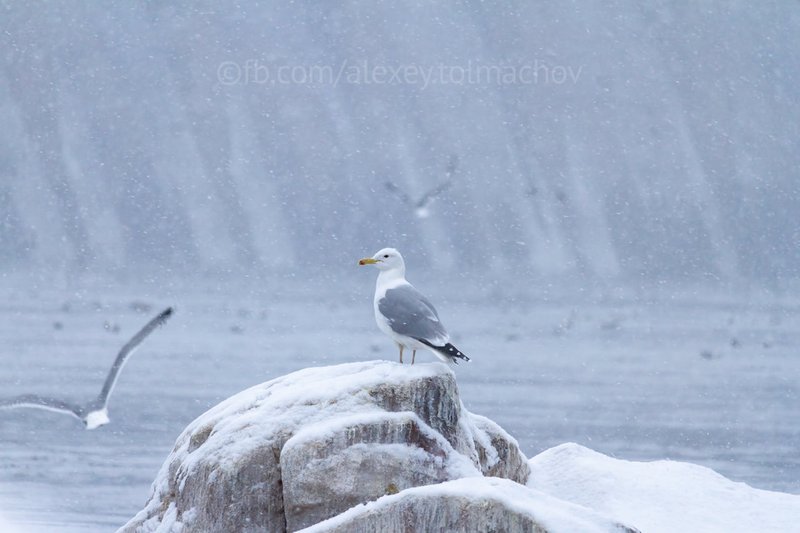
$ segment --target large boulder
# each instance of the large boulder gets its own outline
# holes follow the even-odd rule
[[[306,369],[248,389],[219,404],[190,424],[181,434],[154,483],[152,496],[143,510],[119,531],[128,532],[219,532],[294,531],[333,517],[355,506],[412,488],[464,478],[503,477],[518,485],[528,482],[529,467],[515,440],[490,420],[470,414],[462,406],[453,372],[442,363],[408,365],[379,361]]]

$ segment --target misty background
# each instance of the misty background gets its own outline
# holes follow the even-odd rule
[[[800,5],[796,2],[618,2],[393,3],[389,2],[320,2],[220,5],[216,2],[50,3],[2,2],[0,12],[0,268],[5,274],[38,272],[50,280],[103,274],[128,279],[198,276],[270,276],[347,263],[384,245],[397,246],[415,266],[502,279],[517,271],[526,283],[573,277],[633,284],[665,281],[782,287],[800,275],[800,90]],[[420,218],[397,191],[414,200],[450,179]],[[427,84],[419,76],[427,71],[436,73]]]

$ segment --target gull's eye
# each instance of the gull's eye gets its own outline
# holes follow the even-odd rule
[[[389,258],[389,256],[390,255],[386,254],[382,257],[387,258]]]

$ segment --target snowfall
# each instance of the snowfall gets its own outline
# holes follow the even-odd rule
[[[529,496],[513,504],[556,513],[578,506],[645,531],[783,531],[800,520],[800,461],[795,451],[800,441],[796,347],[800,341],[800,310],[794,303],[765,295],[751,295],[748,303],[703,294],[644,299],[629,294],[550,297],[533,304],[518,295],[493,305],[480,294],[468,296],[441,282],[427,288],[453,331],[455,343],[473,358],[455,369],[463,403],[471,412],[491,418],[517,439],[532,468]],[[361,285],[311,290],[289,283],[262,288],[263,294],[227,288],[200,294],[193,287],[146,288],[108,298],[105,290],[6,289],[1,333],[8,340],[3,355],[3,394],[58,393],[79,400],[96,394],[120,344],[163,306],[176,305],[176,316],[148,339],[126,366],[110,404],[110,425],[86,432],[76,420],[40,410],[0,411],[0,499],[5,531],[109,531],[121,526],[142,509],[161,465],[184,427],[211,407],[242,390],[300,369],[379,359],[395,361],[396,347],[376,329],[371,314],[372,275]],[[454,490],[486,493],[493,485],[466,481],[454,484]],[[430,365],[435,360],[426,353],[417,361]]]
[[[493,420],[518,441],[533,470],[530,487],[512,505],[556,515],[567,509],[652,531],[788,531],[800,524],[800,248],[798,238],[800,143],[800,2],[704,1],[454,2],[65,2],[0,2],[0,396],[38,393],[86,402],[97,394],[115,355],[125,341],[161,309],[173,305],[177,313],[130,358],[109,403],[110,424],[88,432],[73,418],[34,409],[0,410],[0,531],[86,533],[114,531],[143,509],[157,474],[184,428],[219,403],[248,388],[308,368],[397,358],[396,347],[376,327],[371,310],[375,271],[358,270],[357,260],[389,245],[403,252],[409,280],[434,302],[456,345],[473,360],[455,368],[461,398],[467,410]],[[460,480],[447,489],[503,497],[503,482]],[[476,69],[513,78],[473,79]],[[419,72],[437,72],[436,82],[420,82]],[[403,77],[374,84],[378,72]],[[428,354],[417,354],[420,366],[435,362]],[[299,77],[280,81],[287,69]]]

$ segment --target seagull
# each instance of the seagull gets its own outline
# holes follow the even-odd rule
[[[97,398],[83,405],[79,405],[60,399],[28,394],[5,400],[0,400],[0,409],[18,408],[22,407],[43,409],[73,416],[82,421],[88,431],[109,423],[107,407],[109,397],[115,385],[121,371],[130,356],[144,339],[165,322],[173,314],[173,310],[170,306],[151,320],[121,348],[107,376],[102,389]]]
[[[397,195],[405,204],[414,209],[414,215],[421,219],[426,218],[431,214],[428,207],[435,198],[449,188],[452,184],[452,177],[457,167],[458,159],[456,155],[452,155],[448,163],[445,174],[445,181],[430,189],[426,192],[417,200],[413,199],[405,192],[393,182],[389,181],[385,183],[386,188]]]
[[[395,341],[399,348],[400,363],[403,363],[403,352],[405,348],[413,350],[411,364],[414,364],[416,351],[420,349],[427,349],[443,361],[458,364],[458,359],[471,360],[449,342],[450,338],[440,320],[436,310],[429,300],[405,279],[405,264],[401,255],[395,248],[384,248],[371,257],[360,259],[359,265],[372,265],[380,270],[377,280],[374,298],[374,311],[378,327]]]

